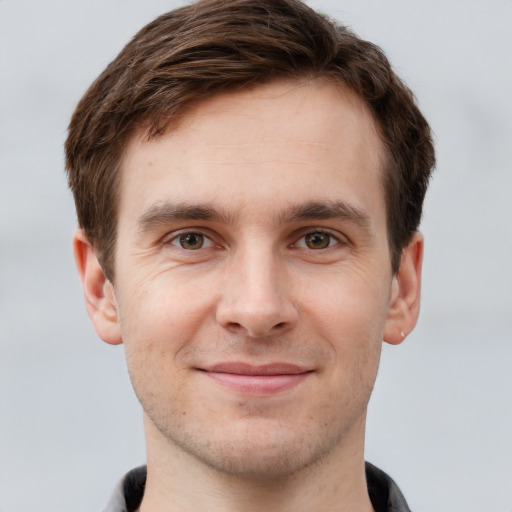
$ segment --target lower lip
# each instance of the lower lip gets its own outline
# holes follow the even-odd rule
[[[235,374],[218,372],[205,372],[206,375],[221,385],[234,391],[250,394],[269,395],[274,394],[288,390],[298,385],[310,375],[310,372],[295,374],[266,375],[264,376]]]

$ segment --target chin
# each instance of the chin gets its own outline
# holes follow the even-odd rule
[[[184,432],[162,432],[168,441],[183,453],[218,473],[242,479],[259,480],[281,480],[290,478],[323,459],[330,453],[337,450],[343,443],[344,434],[337,429],[321,429],[315,428],[306,430],[265,422],[250,421],[244,425],[220,432],[202,430],[193,435],[189,431],[183,436]]]
[[[270,445],[260,446],[254,446],[254,443],[245,443],[242,447],[237,443],[231,443],[217,450],[197,451],[189,453],[217,472],[242,479],[259,480],[280,480],[290,478],[322,458],[328,452],[323,446],[319,451],[318,447],[310,449],[299,449],[295,446],[274,446]]]

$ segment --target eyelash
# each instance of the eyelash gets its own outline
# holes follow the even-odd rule
[[[184,250],[193,252],[197,250],[212,247],[214,243],[211,238],[204,234],[199,231],[185,231],[175,235],[168,241],[163,243],[169,244]],[[191,236],[201,237],[202,241],[201,246],[195,249],[183,247],[182,243],[186,237],[190,237]]]
[[[305,249],[309,249],[314,251],[317,250],[319,251],[327,249],[342,243],[339,236],[334,235],[332,232],[320,229],[318,230],[312,230],[305,233],[296,241],[292,246]],[[319,235],[328,237],[328,245],[325,247],[319,247],[313,248],[307,246],[307,238],[310,236],[316,236]],[[299,245],[302,240],[304,240],[304,246]]]
[[[309,249],[313,251],[319,251],[327,249],[343,243],[338,236],[329,231],[319,229],[305,232],[298,238],[296,242],[292,243],[291,247],[302,249]],[[203,249],[207,249],[215,245],[211,238],[200,231],[189,230],[178,233],[168,240],[164,240],[164,245],[172,245],[183,250],[193,252]],[[328,237],[328,238],[326,247],[315,247],[315,248],[307,246],[308,242],[307,238],[311,237],[308,241],[312,241],[312,236]],[[186,237],[195,236],[202,239],[199,247],[195,248],[187,248],[182,245],[186,238]],[[195,242],[192,240],[191,245]],[[322,240],[320,240],[321,245]]]

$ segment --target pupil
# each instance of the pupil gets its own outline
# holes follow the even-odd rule
[[[306,236],[306,243],[310,248],[321,249],[328,247],[330,239],[329,234],[317,233],[313,233]]]
[[[188,249],[198,249],[202,247],[203,243],[203,236],[199,234],[188,234],[180,236],[180,242],[183,248]]]

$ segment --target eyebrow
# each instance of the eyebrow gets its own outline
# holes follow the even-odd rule
[[[194,220],[219,222],[227,224],[235,224],[239,215],[226,212],[207,204],[196,204],[161,202],[153,205],[138,219],[138,230],[144,232],[182,220]],[[369,233],[371,224],[369,215],[360,209],[343,201],[312,201],[302,204],[294,205],[280,212],[276,220],[276,225],[300,221],[315,220],[336,219],[354,223]]]
[[[213,221],[228,223],[234,223],[236,216],[227,213],[208,205],[162,202],[155,204],[146,211],[138,220],[138,230],[144,232],[174,222],[181,220],[190,220]]]
[[[314,201],[303,204],[296,205],[289,208],[280,214],[279,222],[284,223],[294,221],[315,220],[336,219],[355,223],[365,230],[370,231],[371,222],[368,214],[362,210],[354,206],[343,201]]]

